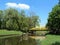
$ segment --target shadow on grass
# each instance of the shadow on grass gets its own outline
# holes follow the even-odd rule
[[[52,43],[52,45],[60,45],[60,42],[54,42],[56,43]]]
[[[50,33],[46,33],[46,35],[60,35],[60,34],[57,34],[49,32]]]

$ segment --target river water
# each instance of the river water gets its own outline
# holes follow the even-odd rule
[[[20,45],[40,45],[40,40],[38,38],[37,40],[32,38],[27,39],[29,40],[22,40],[20,43]]]

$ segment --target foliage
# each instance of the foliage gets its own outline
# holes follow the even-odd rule
[[[0,30],[2,28],[2,24],[3,12],[4,11],[0,10]]]
[[[17,22],[16,19],[18,20],[18,11],[14,9],[10,8],[10,9],[5,10],[5,14],[4,18],[5,24],[7,29],[12,30],[10,29],[14,30],[17,30],[18,28]]]
[[[34,16],[31,14],[31,16],[27,16],[27,15],[24,10],[21,10],[20,12],[17,10],[12,8],[8,8],[9,9],[3,10],[3,12],[2,11],[0,11],[0,15],[1,15],[1,17],[0,17],[0,30],[2,26],[2,29],[8,29],[8,30],[20,30],[20,31],[25,31],[25,32],[31,28],[36,26],[37,24],[39,24],[39,21],[38,20],[39,20],[39,17],[35,13]],[[1,18],[3,19],[1,20]],[[3,16],[2,16],[3,13]],[[2,24],[1,24],[2,21]],[[3,18],[2,17],[3,17]]]
[[[48,22],[46,26],[47,26],[51,33],[58,34],[60,33],[60,5],[59,4],[57,5],[53,8],[52,9],[52,10],[49,14]]]

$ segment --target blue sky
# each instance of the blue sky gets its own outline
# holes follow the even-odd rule
[[[40,23],[41,26],[44,26],[47,23],[48,14],[56,4],[58,4],[58,0],[0,0],[0,10],[3,10],[6,9],[6,7],[9,7],[10,6],[10,7],[18,8],[18,9],[24,9],[29,11],[33,11],[36,12],[36,14],[39,16],[41,21]],[[12,6],[10,4],[12,4]],[[18,7],[17,5],[19,5]],[[15,4],[13,5],[13,4]],[[22,5],[23,5],[23,6]],[[25,5],[25,6],[24,5]],[[17,6],[17,7],[16,6]],[[19,7],[20,7],[20,8]]]

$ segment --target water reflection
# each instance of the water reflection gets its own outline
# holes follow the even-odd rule
[[[20,45],[40,45],[40,40],[36,40],[36,39],[29,38],[28,40],[24,40],[20,42]]]
[[[40,45],[40,40],[38,39],[29,38],[26,40],[22,40],[22,42],[20,37],[12,37],[10,38],[6,38],[0,39],[0,45]]]

